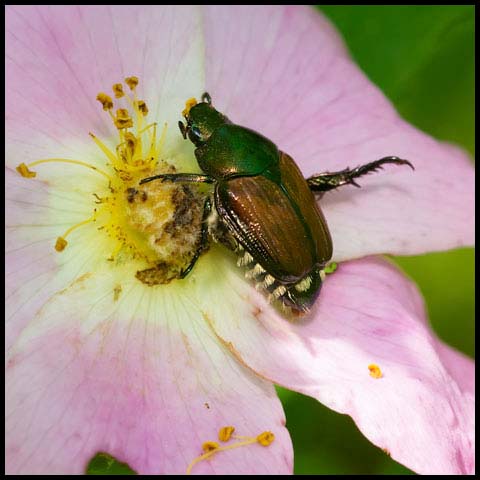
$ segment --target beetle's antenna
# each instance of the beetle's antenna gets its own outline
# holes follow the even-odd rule
[[[201,97],[202,102],[204,102],[210,105],[212,104],[212,100],[211,97],[208,92],[204,92]]]

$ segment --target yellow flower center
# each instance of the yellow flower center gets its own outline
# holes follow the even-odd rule
[[[52,158],[39,160],[26,165],[22,163],[16,169],[24,178],[36,178],[36,173],[31,168],[44,163],[60,163],[76,165],[93,170],[104,178],[103,188],[92,193],[94,197],[91,217],[72,226],[56,239],[55,250],[61,252],[68,248],[67,237],[84,225],[95,224],[99,232],[111,241],[111,253],[105,260],[124,263],[130,259],[140,261],[145,267],[137,271],[136,277],[145,284],[152,285],[166,283],[178,277],[189,264],[199,246],[205,195],[201,187],[155,181],[139,185],[143,178],[162,173],[174,173],[177,169],[161,156],[167,128],[166,123],[158,139],[157,123],[147,123],[148,108],[145,101],[138,99],[136,93],[138,77],[129,77],[124,80],[132,94],[126,94],[121,83],[114,84],[112,88],[116,100],[126,103],[113,113],[114,103],[111,97],[105,93],[99,93],[96,98],[109,115],[118,133],[118,141],[114,151],[95,135],[89,134],[106,159],[106,167],[101,169],[87,161],[62,158]]]

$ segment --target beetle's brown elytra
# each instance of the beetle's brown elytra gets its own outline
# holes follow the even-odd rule
[[[184,276],[191,270],[210,239],[223,244],[240,255],[236,264],[247,269],[245,276],[256,283],[257,288],[266,290],[271,301],[277,300],[297,313],[306,313],[318,297],[325,274],[323,269],[332,257],[333,247],[327,223],[317,201],[327,191],[349,184],[357,186],[356,179],[381,168],[388,163],[413,167],[409,161],[391,155],[353,169],[347,168],[337,172],[324,172],[305,179],[292,157],[280,150],[271,140],[252,130],[232,123],[226,116],[214,108],[209,93],[203,93],[200,103],[190,98],[183,113],[186,123],[179,122],[180,133],[196,146],[195,155],[203,174],[186,173],[164,174],[143,179],[140,184],[155,180],[213,184],[213,190],[205,203],[202,242]]]

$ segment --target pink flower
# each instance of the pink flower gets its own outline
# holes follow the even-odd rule
[[[474,366],[471,360],[440,342],[429,329],[422,300],[413,284],[377,253],[412,254],[473,244],[473,170],[466,155],[457,148],[437,142],[403,122],[385,98],[352,63],[332,26],[312,9],[300,7],[37,7],[7,8],[7,187],[7,473],[54,474],[83,473],[89,460],[98,452],[108,452],[142,474],[185,473],[190,464],[192,473],[292,473],[293,451],[273,382],[312,396],[334,410],[349,414],[371,442],[389,452],[393,458],[420,473],[474,473]],[[217,108],[237,123],[259,131],[295,158],[305,175],[358,165],[390,154],[411,160],[416,171],[394,167],[362,179],[362,190],[347,187],[326,195],[321,202],[333,238],[334,260],[346,261],[327,280],[310,316],[296,322],[285,320],[244,278],[227,249],[213,246],[187,278],[151,288],[134,277],[146,258],[132,254],[131,222],[128,226],[104,175],[77,165],[45,163],[35,167],[36,179],[21,178],[14,168],[46,158],[73,159],[88,163],[119,181],[91,132],[115,154],[115,128],[95,97],[129,75],[140,77],[136,90],[149,107],[148,121],[168,124],[162,146],[149,151],[183,171],[197,169],[191,144],[184,141],[175,127],[186,99],[209,91]],[[193,463],[208,440],[223,445],[244,444]],[[60,253],[53,249],[57,237],[90,218],[87,223],[68,234],[68,246]],[[219,431],[230,424],[243,439],[218,440]],[[141,167],[150,169],[147,156],[140,157]],[[118,226],[128,240],[117,240]],[[152,126],[143,133],[151,140]],[[97,205],[93,193],[105,200]]]

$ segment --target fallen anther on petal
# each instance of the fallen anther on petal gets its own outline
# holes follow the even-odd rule
[[[124,96],[125,95],[124,93],[122,84],[118,83],[117,83],[112,86],[113,93],[114,91],[115,98],[120,98]]]
[[[218,435],[219,440],[223,442],[227,442],[231,438],[233,433],[236,429],[232,426],[227,426],[221,428]]]
[[[370,376],[377,379],[382,378],[383,375],[381,370],[379,366],[376,364],[370,364],[368,367],[368,368],[370,372]]]
[[[22,163],[16,167],[16,171],[23,177],[28,178],[32,178],[36,177],[36,172],[30,171],[25,163]]]
[[[256,437],[257,442],[263,446],[268,446],[274,441],[275,437],[273,433],[269,431],[265,431]]]
[[[64,250],[68,243],[63,237],[58,237],[55,244],[55,249],[57,252],[61,252]]]
[[[219,439],[222,441],[228,441],[230,438],[241,439],[241,441],[224,446],[219,446],[218,443],[210,441],[203,444],[202,448],[206,453],[194,459],[189,465],[185,474],[189,475],[194,465],[201,461],[209,458],[213,455],[223,451],[229,450],[257,443],[265,447],[269,446],[274,441],[275,437],[273,433],[269,431],[265,431],[255,437],[241,436],[232,435],[235,427],[229,426],[220,429],[219,434]],[[225,435],[226,440],[222,440],[221,435],[222,437]]]
[[[113,102],[112,98],[108,95],[102,92],[101,92],[97,95],[96,99],[102,104],[103,110],[107,111],[112,109],[113,107]]]
[[[208,442],[204,442],[202,446],[202,450],[207,453],[208,452],[214,451],[218,449],[219,448],[219,444],[217,442],[211,441],[206,441]]]

